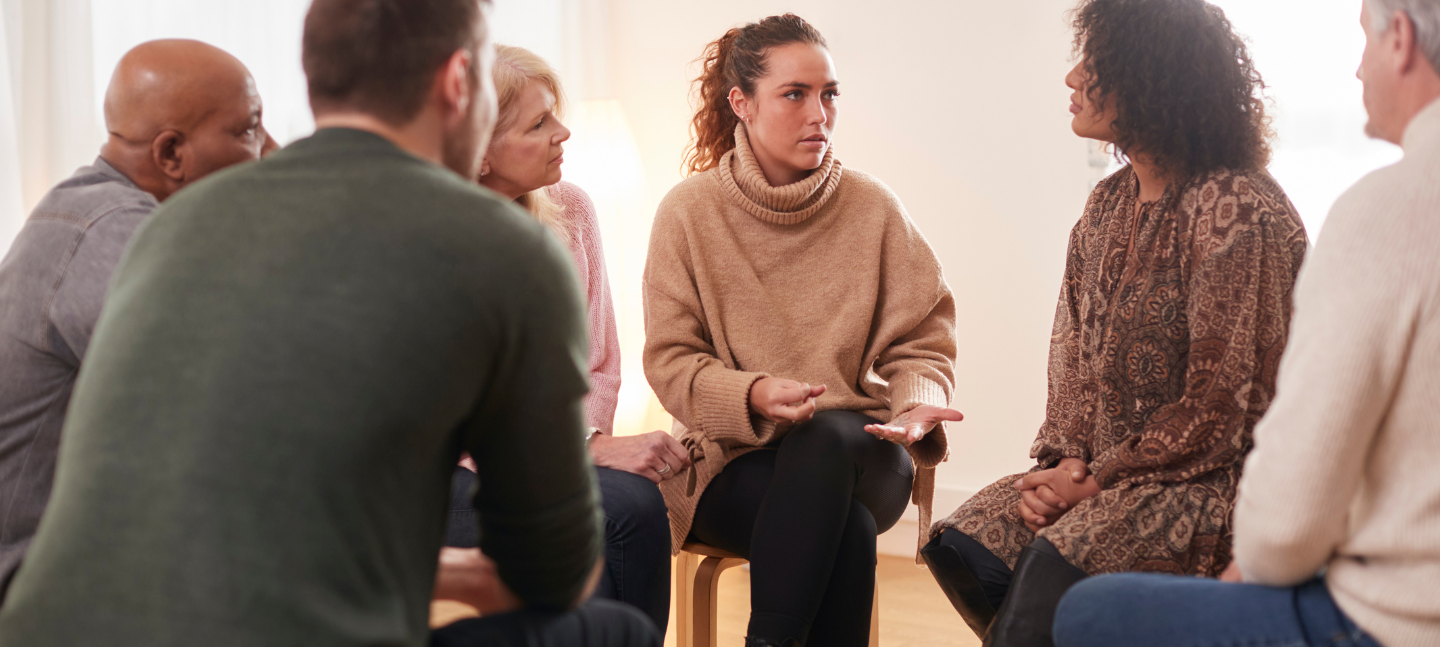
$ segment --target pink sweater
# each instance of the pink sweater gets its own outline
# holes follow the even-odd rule
[[[563,181],[551,187],[552,193],[564,207],[562,216],[568,235],[565,242],[571,251],[587,303],[590,344],[590,369],[591,390],[585,401],[586,425],[597,428],[608,435],[612,433],[621,380],[620,349],[612,299],[605,264],[602,243],[594,205],[586,193],[576,185]]]

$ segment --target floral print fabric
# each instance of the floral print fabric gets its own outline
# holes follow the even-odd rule
[[[1052,335],[1046,419],[1032,447],[1033,471],[1054,467],[1063,457],[1085,460],[1103,490],[1040,531],[1073,564],[1090,574],[1131,571],[1216,575],[1229,563],[1231,552],[1231,513],[1243,460],[1252,443],[1252,430],[1272,399],[1291,314],[1291,292],[1309,243],[1303,225],[1284,192],[1266,172],[1215,171],[1186,183],[1173,183],[1161,200],[1137,207],[1138,181],[1129,166],[1103,181],[1094,191],[1070,238],[1066,271]],[[1021,549],[1035,539],[1018,516],[1014,474],[986,488],[931,530],[934,535],[948,526],[972,536],[1013,567]]]

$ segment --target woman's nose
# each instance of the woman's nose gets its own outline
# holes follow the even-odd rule
[[[811,105],[811,113],[809,123],[823,125],[828,120],[828,116],[821,99],[817,98]]]
[[[1082,67],[1083,64],[1078,64],[1066,75],[1065,80],[1066,86],[1073,90],[1079,90],[1083,82]]]
[[[573,133],[562,123],[559,126],[559,130],[556,139],[556,143],[562,143],[568,141]]]

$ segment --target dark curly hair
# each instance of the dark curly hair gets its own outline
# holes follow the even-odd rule
[[[1080,54],[1091,84],[1086,93],[1093,102],[1109,102],[1115,109],[1116,156],[1122,159],[1144,153],[1162,172],[1178,178],[1188,178],[1221,168],[1248,170],[1264,168],[1269,162],[1271,130],[1263,95],[1264,84],[1251,59],[1245,42],[1237,35],[1221,9],[1203,0],[1082,0],[1072,13],[1075,51]]]

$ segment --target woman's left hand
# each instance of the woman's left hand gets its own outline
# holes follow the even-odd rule
[[[873,424],[865,426],[866,431],[879,438],[907,447],[919,441],[941,421],[961,421],[965,416],[958,410],[931,405],[921,405],[901,414],[886,424]]]

